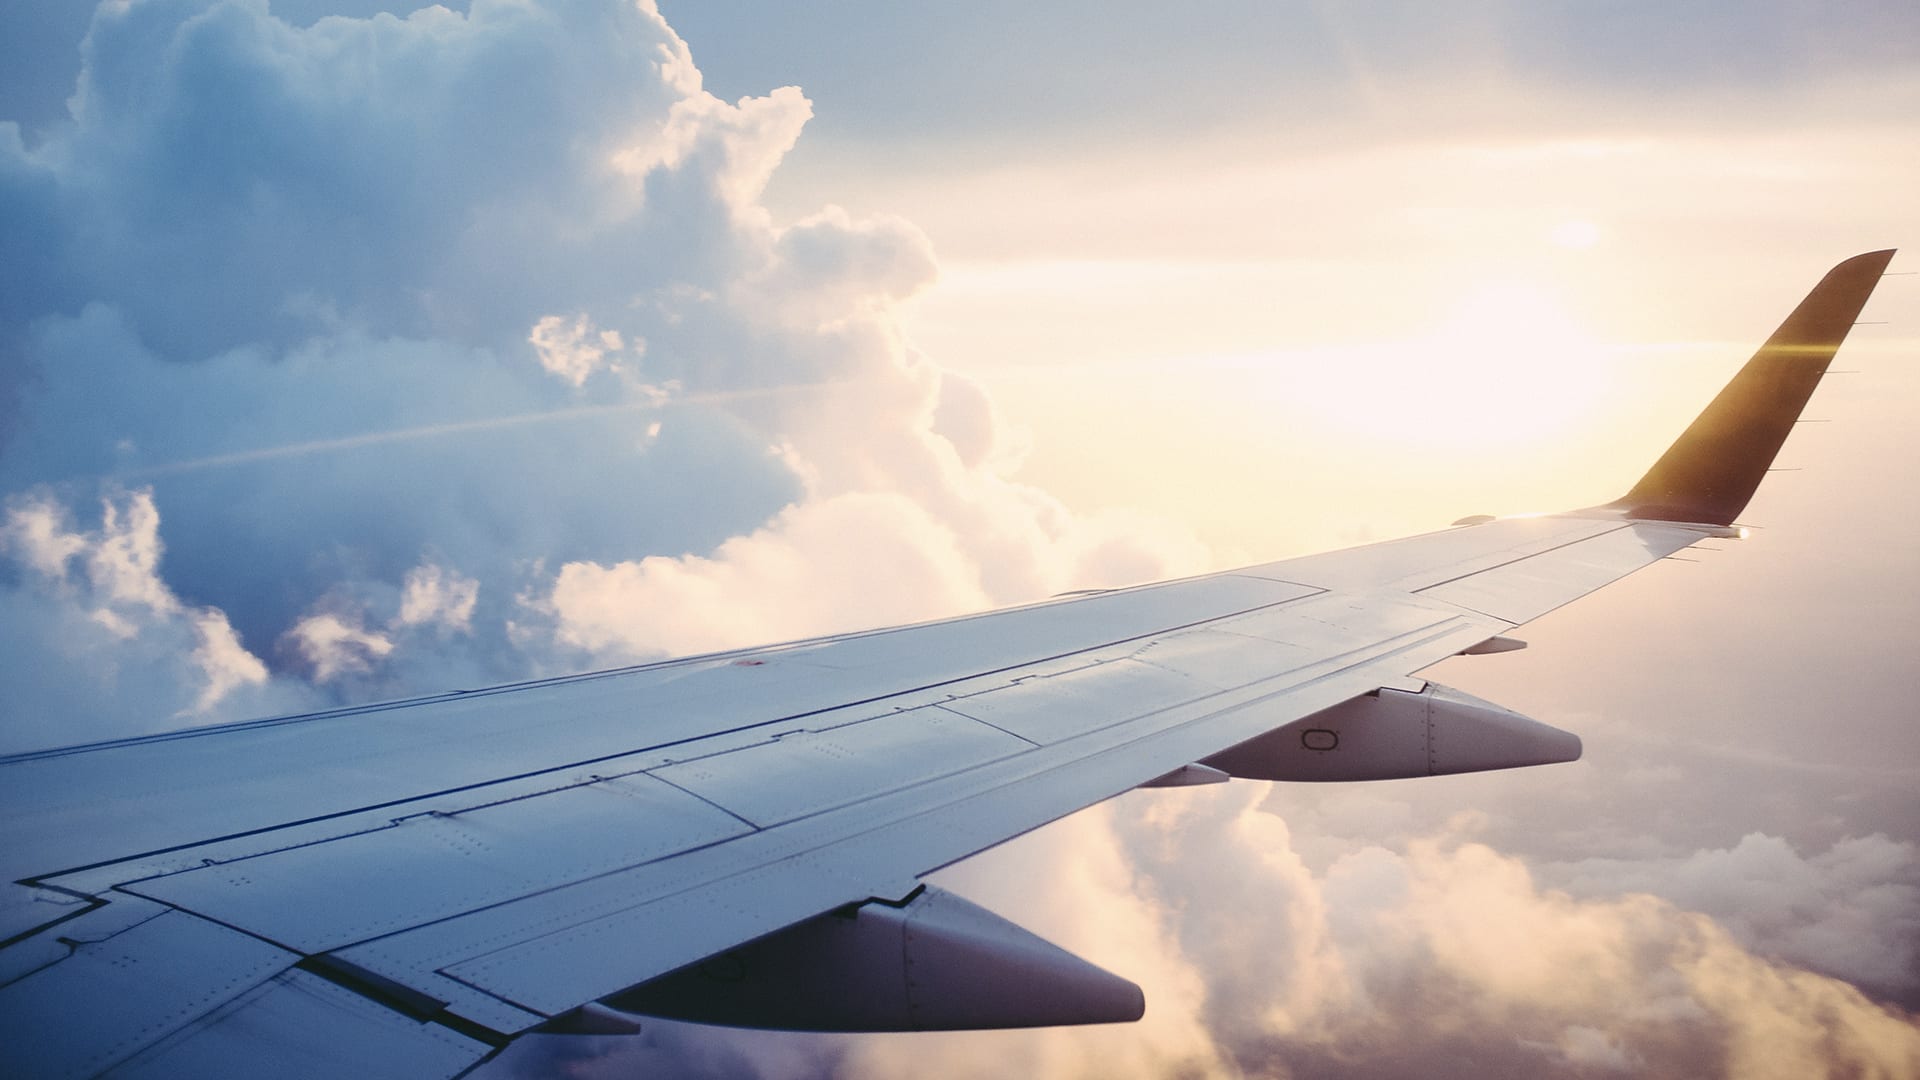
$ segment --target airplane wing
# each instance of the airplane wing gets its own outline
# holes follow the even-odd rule
[[[1141,1015],[1140,989],[959,898],[920,884],[930,872],[1133,787],[1227,780],[1341,780],[1432,775],[1575,759],[1577,737],[1413,676],[1446,656],[1518,647],[1509,630],[1706,537],[1727,536],[1893,253],[1850,258],[1832,270],[1648,474],[1618,502],[1565,514],[1475,522],[1411,539],[941,621],[523,684],[10,756],[0,769],[0,1071],[19,1076],[455,1076],[523,1033],[632,1031],[634,1012],[740,1025],[825,1030],[955,1029],[1130,1020]]]

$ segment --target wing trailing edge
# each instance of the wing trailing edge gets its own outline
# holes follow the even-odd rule
[[[1608,506],[1630,518],[1728,525],[1744,510],[1895,252],[1890,249],[1850,257],[1830,270],[1731,381],[1627,494]]]

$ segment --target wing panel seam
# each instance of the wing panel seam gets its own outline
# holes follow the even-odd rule
[[[1623,523],[1615,527],[1585,535],[1570,541],[1524,554],[1446,579],[1425,584],[1416,589],[1406,591],[1413,595],[1421,595],[1427,591],[1482,574],[1499,570],[1529,560],[1610,535],[1631,527],[1631,523]],[[1498,616],[1487,615],[1493,619]]]

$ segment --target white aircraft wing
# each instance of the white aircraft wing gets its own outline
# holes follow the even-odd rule
[[[919,879],[943,866],[1136,786],[1227,780],[1345,780],[1438,774],[1573,760],[1577,737],[1412,676],[1449,655],[1517,647],[1506,631],[1708,536],[1727,536],[1893,253],[1877,251],[1836,266],[1642,481],[1617,503],[1561,515],[1484,521],[1394,542],[961,618],[558,679],[11,756],[0,771],[0,1071],[18,1076],[454,1076],[523,1033],[632,1031],[635,1013],[753,1026],[845,1031],[1001,1027],[1137,1019],[1139,988]]]

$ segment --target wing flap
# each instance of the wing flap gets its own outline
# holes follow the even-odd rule
[[[250,936],[178,912],[152,908],[150,917],[98,940],[80,919],[61,938],[71,954],[0,989],[0,1043],[10,1067],[35,1077],[87,1077],[101,1073],[157,1039],[268,980],[294,962],[298,957]]]
[[[181,1077],[232,1077],[270,1075],[277,1080],[339,1080],[343,1077],[400,1076],[425,1080],[457,1076],[494,1050],[490,1044],[461,1036],[439,1025],[417,1022],[303,970],[288,970],[207,1015],[185,1025],[104,1075],[117,1080],[176,1080]]]
[[[645,773],[596,779],[470,807],[407,815],[380,828],[121,885],[122,890],[208,915],[310,955],[745,834],[752,828],[727,812]]]

